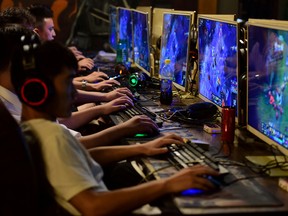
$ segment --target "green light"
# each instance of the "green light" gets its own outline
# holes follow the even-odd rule
[[[130,78],[130,85],[134,87],[135,86],[138,84],[138,80],[133,74]]]
[[[149,135],[145,134],[139,133],[137,135],[136,133],[134,137],[147,137]]]

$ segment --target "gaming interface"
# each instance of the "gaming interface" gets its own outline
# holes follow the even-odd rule
[[[288,37],[288,30],[285,31],[250,25],[248,31],[248,124],[277,143],[288,149],[288,105],[288,90],[286,86],[288,82],[288,55],[287,51]]]
[[[127,41],[128,51],[128,57],[130,62],[132,62],[133,57],[133,53],[132,34],[132,14],[130,10],[123,8],[118,8],[118,16],[119,40],[125,40]]]
[[[161,50],[160,57],[160,73],[165,63],[165,59],[170,59],[172,68],[174,68],[174,82],[180,85],[185,87],[186,79],[187,64],[188,60],[189,45],[190,33],[191,15],[189,14],[186,15],[182,14],[172,14],[164,13],[163,18],[163,29]]]
[[[132,12],[133,18],[133,30],[134,38],[133,36],[134,44],[134,62],[136,63],[148,72],[150,72],[150,53],[149,40],[148,19],[148,14],[135,11]]]
[[[237,112],[237,105],[238,83],[237,79],[238,63],[238,29],[237,24],[227,23],[224,21],[220,21],[209,19],[199,18],[199,36],[198,40],[199,60],[199,93],[206,98],[221,107],[226,106],[235,107]]]
[[[115,50],[117,49],[117,8],[113,6],[110,6],[109,10],[110,14],[109,13],[110,24],[110,28],[109,43],[111,47]]]

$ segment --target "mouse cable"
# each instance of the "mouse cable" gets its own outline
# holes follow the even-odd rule
[[[237,178],[228,182],[225,182],[226,185],[223,187],[226,187],[233,184],[238,182],[240,181],[252,179],[259,178],[265,178],[269,176],[264,176],[260,174],[261,175],[249,176]]]

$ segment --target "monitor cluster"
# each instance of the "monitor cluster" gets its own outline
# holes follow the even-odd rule
[[[171,9],[144,7],[140,7],[136,9],[116,8],[111,9],[110,18],[111,27],[110,32],[110,46],[117,50],[117,40],[122,39],[128,40],[129,59],[132,63],[152,77],[158,78],[166,58],[170,58],[174,71],[174,87],[187,92],[192,80],[192,71],[195,71],[195,60],[196,64],[198,95],[201,99],[215,104],[221,112],[222,106],[236,107],[236,122],[267,143],[275,145],[286,155],[288,155],[288,105],[288,91],[286,86],[288,82],[288,24],[284,21],[258,20],[252,19],[244,25],[236,20],[235,15],[218,15],[198,14],[194,11],[178,11]],[[191,55],[191,38],[195,36],[195,25],[197,30],[197,58]],[[154,56],[158,48],[159,57]],[[159,63],[156,73],[155,63]]]

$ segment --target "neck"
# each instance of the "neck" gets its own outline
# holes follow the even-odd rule
[[[41,109],[36,109],[26,105],[27,104],[22,104],[22,111],[21,122],[26,121],[34,119],[41,119],[39,118],[45,119],[51,121],[56,121],[56,117],[52,116],[48,114],[44,111],[39,110]]]

